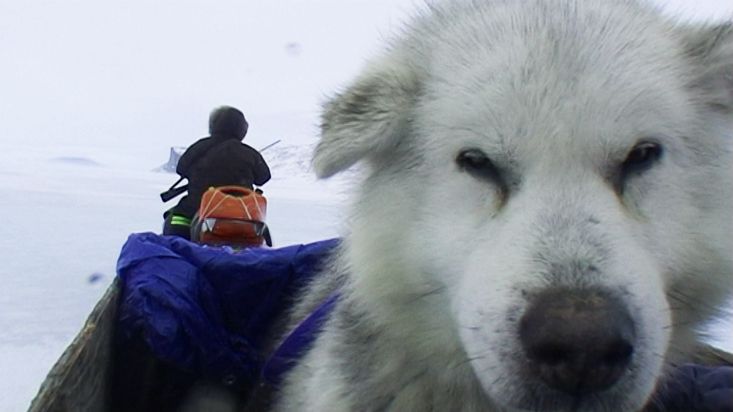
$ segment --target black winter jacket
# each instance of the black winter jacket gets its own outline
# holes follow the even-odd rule
[[[269,167],[259,152],[253,148],[241,142],[239,137],[230,135],[214,135],[199,140],[187,149],[180,159],[177,166],[177,174],[187,178],[189,183],[188,194],[180,200],[174,211],[185,216],[192,217],[198,209],[202,194],[210,187],[214,186],[237,185],[252,189],[254,185],[264,185],[271,177]]]

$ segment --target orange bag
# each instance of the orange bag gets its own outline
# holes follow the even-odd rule
[[[266,198],[259,192],[239,186],[210,187],[202,196],[199,210],[192,224],[192,240],[205,244],[218,245],[224,244],[235,246],[261,246],[265,240],[270,245],[268,229],[265,223],[267,204]]]

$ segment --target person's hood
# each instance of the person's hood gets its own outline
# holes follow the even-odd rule
[[[236,138],[242,140],[246,135],[248,128],[248,124],[242,112],[235,108],[228,106],[223,106],[214,110],[209,117],[209,132],[211,136],[216,137]]]

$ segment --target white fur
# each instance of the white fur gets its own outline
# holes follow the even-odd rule
[[[345,276],[341,301],[312,350],[289,376],[279,396],[279,410],[335,411],[362,410],[530,410],[553,394],[525,373],[517,323],[528,304],[524,294],[552,286],[599,287],[622,293],[637,330],[634,357],[627,373],[610,389],[583,401],[580,410],[639,410],[646,402],[667,365],[683,358],[698,339],[695,328],[715,314],[732,287],[731,146],[733,135],[733,36],[730,29],[685,26],[665,20],[656,10],[630,0],[457,0],[431,6],[392,47],[325,108],[322,139],[313,158],[316,172],[324,178],[364,160],[366,177],[359,187],[338,270]],[[636,143],[644,138],[654,138],[664,146],[663,158],[653,168],[626,181],[623,192],[615,189],[610,178]],[[469,148],[481,149],[501,171],[508,190],[464,172],[455,164],[459,151]],[[552,272],[572,261],[595,269],[575,275]],[[553,407],[569,411],[571,405],[559,398]]]

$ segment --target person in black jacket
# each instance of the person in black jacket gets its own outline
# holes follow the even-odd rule
[[[242,112],[235,108],[227,106],[223,106],[214,110],[209,117],[209,130],[210,136],[199,140],[189,147],[179,159],[176,170],[179,175],[188,179],[188,194],[181,199],[177,205],[165,213],[164,235],[177,235],[190,240],[190,227],[191,221],[198,208],[203,193],[210,187],[237,185],[252,189],[254,185],[261,186],[271,178],[269,167],[259,152],[250,146],[242,142],[248,130],[248,124]]]

